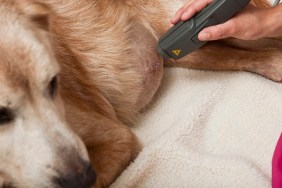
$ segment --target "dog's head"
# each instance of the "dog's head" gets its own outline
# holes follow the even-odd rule
[[[0,187],[37,188],[51,187],[61,188],[90,187],[95,176],[91,168],[86,149],[82,142],[72,131],[67,125],[64,118],[64,109],[57,91],[61,88],[58,87],[59,80],[58,76],[59,66],[52,51],[48,31],[48,14],[49,10],[44,5],[33,2],[29,0],[0,0]]]

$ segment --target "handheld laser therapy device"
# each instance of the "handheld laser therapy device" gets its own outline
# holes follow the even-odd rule
[[[246,6],[251,0],[214,0],[214,2],[209,5],[199,12],[192,18],[186,21],[180,21],[175,25],[171,28],[159,39],[158,48],[159,53],[165,58],[168,59],[168,58],[179,59],[196,50],[202,46],[207,42],[205,41],[198,41],[198,33],[206,27],[223,23],[227,21]]]

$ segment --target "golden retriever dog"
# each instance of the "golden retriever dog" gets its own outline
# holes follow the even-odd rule
[[[210,70],[240,70],[254,72],[275,81],[282,81],[282,66],[276,62],[282,58],[281,44],[280,39],[262,39],[254,41],[242,41],[231,39],[212,42],[197,51],[178,61],[163,60],[156,50],[158,38],[169,29],[169,20],[184,1],[177,0],[15,0],[0,0],[0,188],[73,188],[108,187],[137,155],[140,150],[138,140],[129,128],[136,121],[138,114],[150,102],[161,82],[163,71],[163,65]],[[254,0],[256,6],[267,7],[269,6],[264,0]]]

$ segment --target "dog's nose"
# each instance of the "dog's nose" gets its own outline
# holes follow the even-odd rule
[[[91,188],[91,186],[95,183],[96,177],[96,175],[91,166],[88,162],[86,166],[85,164],[84,167],[82,171],[81,172],[77,172],[67,173],[66,175],[59,177],[55,178],[55,181],[59,188]]]

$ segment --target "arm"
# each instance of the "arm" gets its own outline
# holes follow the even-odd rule
[[[222,24],[217,25],[206,28],[198,34],[199,40],[205,41],[210,40],[216,40],[229,37],[232,37],[245,40],[254,40],[263,37],[274,37],[282,35],[282,5],[270,8],[259,8],[254,5],[251,2],[245,9],[228,21]],[[178,11],[175,16],[171,21],[172,25],[176,23],[180,20],[186,20],[192,17],[196,13],[212,2],[212,0],[194,0],[187,3],[180,9]]]

